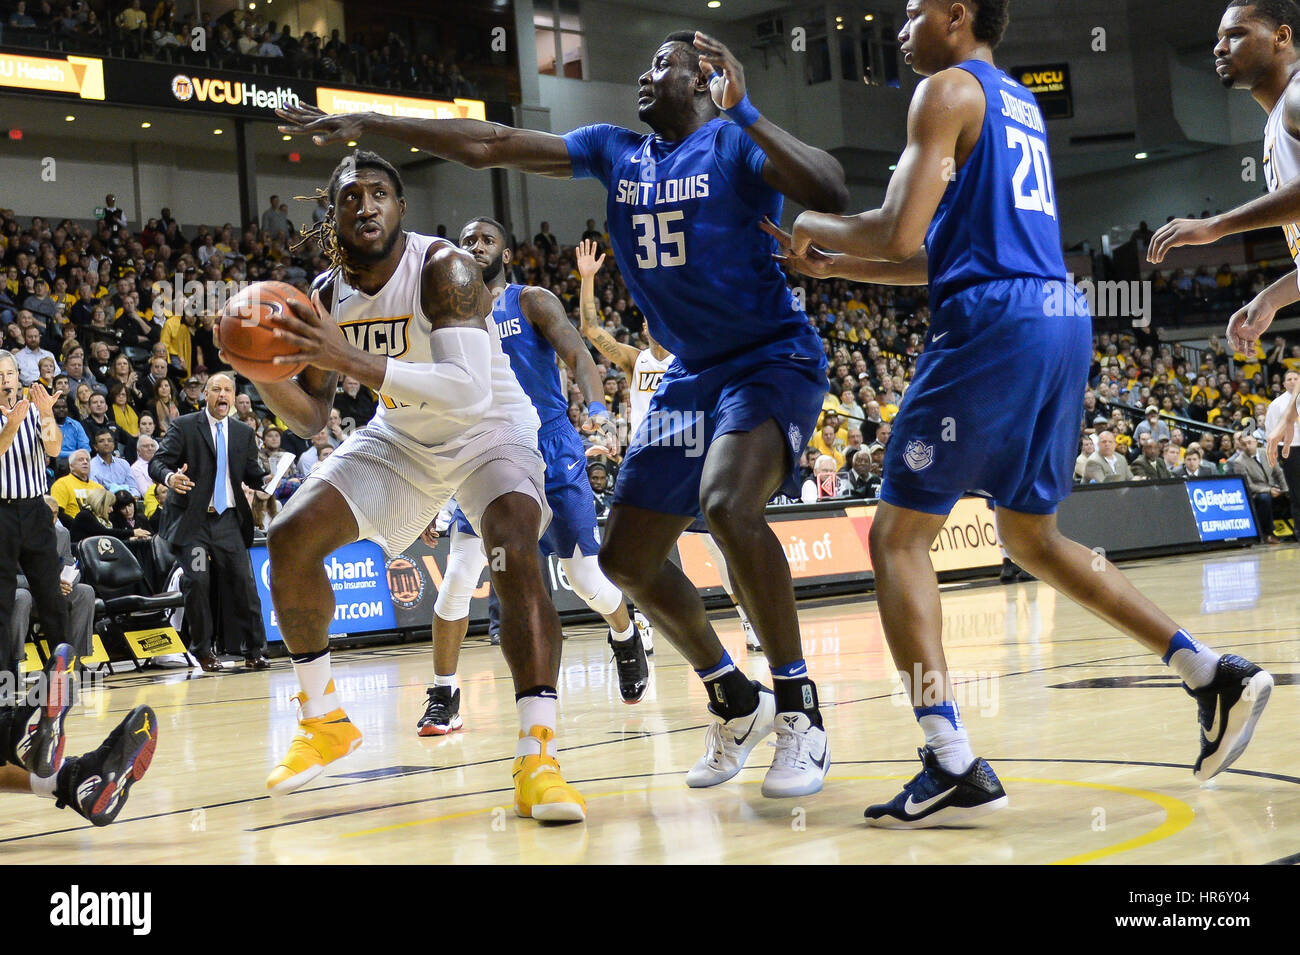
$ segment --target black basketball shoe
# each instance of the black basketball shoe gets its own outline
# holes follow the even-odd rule
[[[966,824],[990,812],[1005,808],[1008,798],[998,778],[985,760],[977,757],[963,775],[957,776],[944,770],[930,747],[923,747],[917,751],[925,768],[904,786],[903,791],[889,803],[870,806],[864,813],[869,825],[886,828],[907,829]]]
[[[1219,660],[1215,677],[1211,683],[1196,691],[1184,685],[1184,689],[1197,701],[1201,750],[1194,769],[1195,778],[1202,781],[1209,780],[1228,767],[1243,753],[1250,741],[1257,722],[1269,699],[1273,685],[1273,677],[1257,665],[1236,655],[1224,654]]]
[[[142,705],[132,710],[96,750],[79,757],[68,757],[58,776],[55,793],[58,807],[69,806],[97,827],[112,823],[126,803],[130,787],[145,775],[154,754],[158,739],[157,715],[148,706]]]
[[[434,686],[427,689],[429,700],[424,714],[417,723],[418,735],[422,737],[442,736],[463,727],[463,721],[459,713],[461,694],[458,687],[453,694],[450,687]]]
[[[612,650],[618,676],[620,692],[623,702],[627,704],[634,704],[640,701],[648,685],[648,663],[639,627],[633,626],[633,636],[625,640],[620,641],[614,640],[612,630],[607,638]]]
[[[67,712],[73,701],[73,676],[76,664],[76,657],[71,647],[66,643],[56,646],[45,667],[20,704],[15,707],[12,716],[6,758],[42,779],[58,771],[62,763],[65,739],[63,728]]]

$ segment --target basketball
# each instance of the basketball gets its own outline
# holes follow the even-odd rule
[[[294,346],[274,336],[276,321],[280,314],[290,312],[290,302],[297,301],[311,308],[311,302],[304,293],[288,283],[276,281],[261,281],[248,286],[228,301],[221,313],[217,328],[217,344],[236,371],[253,382],[273,382],[285,380],[299,373],[306,364],[275,364],[274,357],[294,354]]]

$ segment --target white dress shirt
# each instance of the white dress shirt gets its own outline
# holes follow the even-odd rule
[[[1295,395],[1284,391],[1281,395],[1271,401],[1267,409],[1264,421],[1264,430],[1266,434],[1271,433],[1280,423],[1288,410],[1289,404],[1297,400]],[[1293,429],[1290,447],[1300,446],[1300,421]]]

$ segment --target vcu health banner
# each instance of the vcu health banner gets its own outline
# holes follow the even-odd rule
[[[337,550],[327,559],[325,567],[333,588],[336,605],[334,617],[329,630],[331,635],[371,632],[396,629],[397,625],[381,547],[369,541],[359,541]],[[250,551],[268,641],[282,641],[269,590],[269,561],[266,546],[255,546]]]

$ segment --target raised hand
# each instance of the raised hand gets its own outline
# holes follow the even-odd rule
[[[51,417],[55,399],[40,382],[36,382],[29,388],[29,398],[43,418]]]
[[[746,90],[743,67],[726,46],[716,39],[697,30],[693,44],[701,52],[700,61],[701,72],[709,85],[711,95],[716,105],[723,110],[731,109],[744,98]]]
[[[600,270],[607,256],[603,253],[596,257],[599,247],[594,240],[585,239],[580,242],[576,249],[576,265],[581,278],[592,277]]]
[[[3,428],[0,433],[9,434],[16,433],[28,415],[30,404],[27,399],[20,399],[6,414],[6,418]]]
[[[276,114],[287,122],[278,127],[280,132],[290,134],[310,134],[315,145],[322,146],[334,142],[355,140],[362,135],[366,113],[327,114],[317,107],[307,104],[276,109]]]

